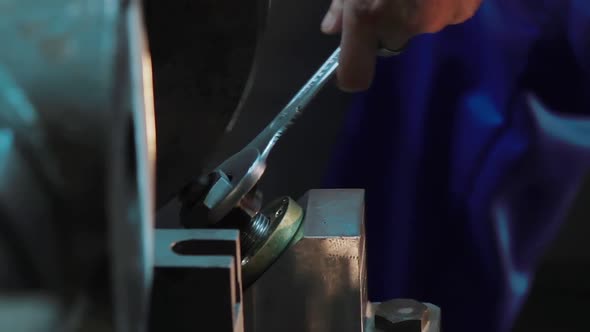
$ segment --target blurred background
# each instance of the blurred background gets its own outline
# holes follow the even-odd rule
[[[318,67],[338,44],[338,38],[321,35],[319,27],[322,17],[329,5],[329,1],[300,0],[296,1],[273,1],[265,38],[258,63],[258,70],[253,90],[244,105],[243,112],[248,114],[247,121],[241,118],[222,144],[219,154],[213,162],[222,160],[240,148],[265,126]],[[514,330],[516,332],[563,332],[588,330],[584,319],[586,309],[590,307],[590,241],[586,239],[590,233],[590,203],[590,181],[586,182],[567,221],[553,245],[547,252],[541,265],[528,301],[523,310]],[[285,135],[271,154],[262,184],[263,193],[268,200],[286,194],[297,197],[309,188],[319,188],[332,149],[337,139],[350,97],[340,91],[332,84],[322,91],[293,127]]]

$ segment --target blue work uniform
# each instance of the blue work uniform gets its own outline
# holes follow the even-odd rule
[[[449,27],[440,33],[416,38],[402,56],[379,60],[373,85],[367,92],[356,96],[325,182],[326,187],[366,187],[367,237],[369,294],[372,300],[407,297],[435,303],[443,309],[443,327],[446,331],[487,332],[508,331],[525,299],[539,258],[556,234],[590,164],[590,0],[486,0],[476,16],[464,24]]]

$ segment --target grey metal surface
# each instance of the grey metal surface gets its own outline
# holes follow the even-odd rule
[[[276,331],[319,332],[332,332],[363,331],[366,305],[364,231],[364,190],[311,190],[299,201],[306,213],[302,228],[301,239],[290,247],[245,294],[247,331],[264,332]]]
[[[108,141],[104,131],[111,115],[115,76],[117,37],[120,9],[110,1],[83,2],[71,0],[47,2],[7,0],[0,2],[0,42],[11,47],[0,47],[0,97],[1,125],[12,138],[12,148],[19,153],[25,166],[19,166],[14,158],[3,159],[4,171],[21,168],[18,173],[4,174],[3,181],[10,186],[4,188],[3,205],[12,209],[20,209],[19,214],[5,214],[0,220],[6,240],[15,244],[21,253],[34,252],[37,263],[25,271],[18,271],[2,266],[0,270],[12,273],[32,283],[23,287],[51,290],[57,293],[67,289],[70,295],[87,280],[99,257],[103,258],[105,246],[104,175],[103,161],[108,150]],[[78,245],[85,242],[97,245],[91,250],[80,250]],[[26,265],[26,258],[16,254]],[[19,192],[29,192],[21,198]],[[45,214],[39,219],[37,213]]]
[[[42,295],[35,295],[29,294],[26,296],[14,296],[8,295],[0,296],[0,331],[34,332],[59,330],[60,324],[61,305],[55,298],[46,294]]]
[[[243,312],[241,282],[241,262],[239,244],[239,233],[235,230],[220,230],[204,229],[200,230],[178,229],[161,229],[156,231],[156,271],[152,297],[152,305],[150,317],[150,331],[155,332],[169,331],[172,326],[175,332],[201,331],[238,332],[243,331]]]
[[[0,48],[0,128],[7,158],[2,160],[3,186],[0,208],[3,248],[12,247],[0,263],[15,261],[28,268],[10,268],[3,264],[0,269],[22,280],[21,284],[11,290],[27,298],[40,292],[54,296],[53,301],[62,314],[58,331],[101,326],[107,331],[141,331],[147,310],[147,298],[153,265],[151,260],[153,169],[155,159],[151,75],[151,65],[144,38],[140,1],[87,1],[63,0],[48,2],[6,0],[0,2],[0,39],[6,47]]]

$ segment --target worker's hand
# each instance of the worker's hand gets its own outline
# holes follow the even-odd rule
[[[419,34],[437,32],[449,25],[461,23],[472,17],[481,4],[482,0],[332,0],[331,6],[324,19],[321,26],[322,31],[327,34],[334,34],[341,33],[341,49],[340,62],[338,70],[338,81],[340,88],[346,91],[355,91],[364,90],[368,88],[373,78],[376,58],[376,52],[379,46],[392,50],[400,50],[413,37]]]

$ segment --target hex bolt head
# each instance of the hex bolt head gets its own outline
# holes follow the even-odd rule
[[[375,312],[375,327],[381,331],[392,332],[421,332],[424,325],[428,318],[428,308],[424,303],[409,299],[396,299],[380,303]]]

